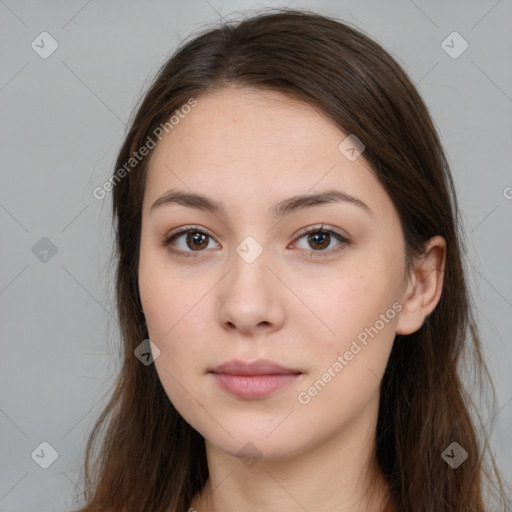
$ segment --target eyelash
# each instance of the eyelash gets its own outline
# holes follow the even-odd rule
[[[304,250],[309,256],[316,257],[327,257],[344,249],[346,245],[351,244],[347,239],[337,232],[331,229],[324,229],[323,224],[320,227],[306,228],[299,233],[298,240],[307,235],[321,232],[325,234],[333,235],[340,243],[333,249],[325,250]],[[162,243],[171,253],[186,257],[197,257],[196,253],[203,252],[205,250],[195,251],[184,251],[171,248],[171,244],[175,239],[184,234],[195,233],[203,234],[211,239],[212,237],[203,231],[197,226],[185,226],[177,232],[173,232],[166,236]]]

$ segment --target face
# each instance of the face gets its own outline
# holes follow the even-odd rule
[[[388,195],[361,154],[358,158],[337,148],[347,136],[318,111],[276,92],[233,88],[197,97],[197,105],[172,128],[155,149],[150,162],[144,196],[139,269],[139,288],[150,338],[161,352],[154,364],[167,395],[184,419],[213,445],[231,455],[239,454],[242,447],[255,445],[260,456],[271,460],[302,452],[375,419],[380,383],[396,333],[405,289],[405,248],[399,217]],[[206,203],[181,199],[156,202],[171,192],[206,195],[219,209],[204,208]],[[318,195],[327,191],[334,192],[320,200],[288,202],[291,197]],[[229,362],[250,363],[262,360],[268,364],[250,367],[218,366]]]

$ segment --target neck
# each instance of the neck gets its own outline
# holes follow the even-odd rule
[[[267,512],[278,510],[282,512],[293,512],[304,510],[350,512],[384,511],[388,484],[377,468],[372,452],[375,443],[376,407],[369,407],[356,421],[317,444],[294,455],[283,457],[277,460],[260,460],[249,466],[206,441],[206,449],[209,472],[209,478],[203,490],[192,500],[190,507],[198,512],[218,512],[232,510]]]

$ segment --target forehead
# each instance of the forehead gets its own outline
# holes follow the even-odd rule
[[[210,152],[207,156],[204,151],[193,154],[196,160],[211,160],[212,152],[218,160],[238,159],[246,164],[280,156],[290,159],[301,159],[315,147],[320,151],[319,142],[323,139],[325,147],[335,134],[335,141],[340,135],[333,122],[309,105],[295,100],[279,92],[251,88],[230,87],[197,97],[197,104],[166,137],[170,144],[160,144],[160,152],[168,146],[186,145],[188,149],[208,148]],[[285,153],[284,148],[294,147],[293,153]],[[318,158],[318,150],[310,158]]]
[[[148,210],[153,201],[166,190],[177,187],[210,195],[227,204],[238,202],[241,208],[245,200],[256,197],[269,204],[289,196],[335,188],[352,195],[365,196],[364,201],[373,209],[377,210],[391,206],[388,196],[362,156],[353,161],[348,160],[338,149],[339,144],[349,135],[338,128],[333,121],[313,107],[275,91],[231,87],[196,97],[197,105],[184,115],[155,148],[148,170],[144,208]]]

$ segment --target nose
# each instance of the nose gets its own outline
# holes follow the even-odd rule
[[[217,320],[223,329],[230,331],[237,331],[246,335],[256,335],[260,333],[269,333],[281,328],[285,320],[285,310],[286,288],[276,276],[278,272],[270,268],[271,264],[263,254],[250,264],[241,257],[235,253],[231,261],[232,265],[231,270],[220,283],[217,308],[216,312]]]

